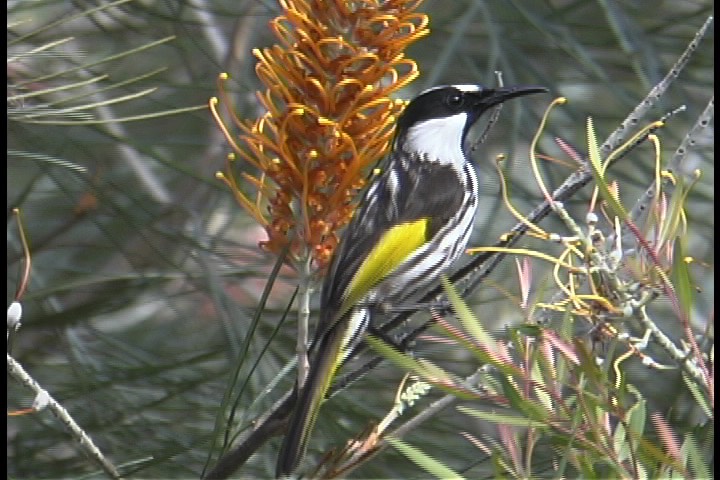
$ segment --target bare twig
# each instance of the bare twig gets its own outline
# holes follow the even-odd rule
[[[117,469],[103,454],[88,435],[77,423],[66,409],[58,402],[28,374],[21,364],[8,354],[7,359],[8,373],[17,380],[34,392],[36,396],[34,407],[35,411],[46,407],[66,426],[71,435],[85,452],[98,463],[104,472],[110,477],[114,479],[120,479],[121,477]]]

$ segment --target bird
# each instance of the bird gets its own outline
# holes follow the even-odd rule
[[[474,164],[469,157],[465,144],[469,130],[485,112],[512,98],[548,91],[542,86],[522,85],[492,88],[479,85],[439,85],[423,91],[410,101],[398,118],[390,152],[379,164],[379,173],[369,179],[369,184],[332,257],[321,290],[319,322],[309,349],[309,370],[305,383],[295,391],[297,400],[278,454],[276,477],[283,478],[293,474],[303,458],[322,403],[338,369],[383,311],[419,301],[440,279],[463,253],[472,231],[478,203],[479,186]]]

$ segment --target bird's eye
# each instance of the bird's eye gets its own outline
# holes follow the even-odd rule
[[[464,101],[464,95],[460,92],[454,92],[449,94],[446,98],[446,102],[447,106],[454,110],[458,110],[463,107]]]

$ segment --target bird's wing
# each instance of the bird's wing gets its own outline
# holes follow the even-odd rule
[[[320,330],[330,328],[335,319],[340,317],[374,287],[435,235],[440,229],[461,207],[466,192],[462,185],[459,172],[451,166],[429,161],[409,158],[407,153],[395,153],[389,160],[387,166],[371,184],[344,234],[332,261],[322,292]]]

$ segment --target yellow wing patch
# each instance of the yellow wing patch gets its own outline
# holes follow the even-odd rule
[[[355,304],[372,288],[426,242],[429,223],[429,218],[423,218],[415,221],[397,225],[388,230],[369,254],[356,273],[346,292],[341,315]]]

